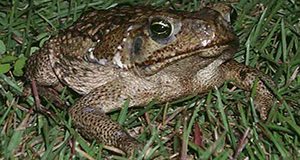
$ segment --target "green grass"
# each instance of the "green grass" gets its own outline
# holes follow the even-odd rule
[[[254,67],[271,76],[277,86],[273,91],[280,103],[273,108],[267,121],[263,122],[258,119],[251,100],[246,92],[238,89],[233,89],[227,82],[217,90],[213,90],[205,96],[188,97],[182,100],[162,105],[151,103],[143,108],[128,109],[112,113],[111,117],[120,123],[131,132],[138,130],[137,138],[148,147],[151,146],[149,159],[157,158],[166,159],[173,157],[178,158],[185,155],[192,159],[246,159],[300,159],[300,70],[300,2],[296,0],[242,0],[233,4],[238,16],[233,25],[241,43],[239,52],[234,57],[241,63]],[[91,7],[99,9],[113,7],[121,1],[81,1],[77,0],[67,1],[58,0],[54,1],[47,0],[39,1],[0,1],[0,141],[0,159],[68,159],[72,156],[77,159],[100,159],[106,157],[117,159],[126,159],[115,153],[103,148],[101,144],[87,142],[76,133],[66,112],[55,108],[50,102],[43,105],[56,114],[51,117],[33,112],[33,97],[26,98],[22,97],[24,81],[22,77],[26,59],[35,51],[40,48],[47,39],[59,30],[68,26],[84,11]],[[177,9],[196,10],[201,4],[197,1],[179,1],[151,0],[153,1],[143,1],[149,5],[162,6],[169,5],[171,1]],[[67,91],[62,94],[62,99],[73,104],[77,96],[71,95]],[[194,144],[194,137],[202,138],[202,144]],[[136,4],[138,1],[123,0],[122,3]],[[195,125],[199,126],[200,130],[195,131]],[[142,154],[136,157],[142,159]]]

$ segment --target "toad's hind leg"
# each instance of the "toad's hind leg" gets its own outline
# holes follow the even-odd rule
[[[63,101],[60,98],[58,91],[60,91],[63,87],[62,85],[53,71],[49,57],[50,52],[48,48],[49,44],[46,44],[46,47],[43,48],[29,58],[27,62],[27,66],[26,71],[24,76],[27,80],[25,85],[24,94],[25,96],[29,96],[32,92],[34,88],[35,88],[39,97],[44,97],[48,100],[52,102],[57,106],[63,108],[65,105]],[[43,110],[43,109],[39,107],[41,106],[39,105],[37,106],[39,110]]]
[[[221,65],[226,76],[224,77],[228,80],[232,80],[234,85],[238,87],[247,91],[251,91],[251,90],[257,79],[256,93],[255,98],[255,102],[256,108],[260,113],[261,118],[265,120],[267,117],[270,109],[274,103],[275,98],[268,88],[267,89],[266,83],[267,83],[272,86],[271,87],[275,86],[273,80],[272,82],[271,78],[257,70],[253,68],[248,67],[242,64],[240,64],[233,60],[231,60]]]
[[[117,82],[109,83],[94,89],[88,94],[84,96],[77,101],[74,106],[70,108],[69,112],[75,127],[79,132],[84,137],[89,140],[95,140],[99,143],[102,143],[109,146],[113,146],[119,148],[129,154],[131,154],[134,149],[139,149],[139,143],[132,137],[116,122],[110,119],[110,117],[105,113],[113,109],[120,108],[127,98],[126,92],[121,89]]]

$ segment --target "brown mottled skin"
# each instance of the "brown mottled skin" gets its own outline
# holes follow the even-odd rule
[[[193,94],[203,94],[215,87],[221,86],[225,81],[230,80],[237,86],[249,92],[257,78],[258,82],[256,90],[256,107],[260,114],[262,119],[266,118],[274,98],[265,85],[266,81],[272,84],[271,80],[258,71],[232,60],[234,54],[238,47],[238,39],[232,28],[219,12],[208,8],[204,8],[196,12],[178,12],[160,9],[132,7],[107,10],[93,11],[84,15],[72,26],[62,31],[58,35],[53,37],[35,54],[28,60],[26,76],[29,80],[36,80],[40,92],[48,89],[52,92],[66,85],[83,96],[68,110],[75,126],[82,135],[89,139],[117,147],[127,152],[137,147],[138,143],[134,138],[130,137],[120,125],[109,118],[106,113],[116,109],[120,109],[125,100],[129,100],[129,106],[143,106],[154,99],[160,103],[170,101]]]

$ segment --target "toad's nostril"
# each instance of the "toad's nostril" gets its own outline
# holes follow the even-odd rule
[[[208,7],[220,13],[220,16],[224,19],[229,23],[233,23],[231,22],[235,21],[236,17],[236,13],[233,7],[227,4],[223,3],[213,3],[209,4],[205,7]]]

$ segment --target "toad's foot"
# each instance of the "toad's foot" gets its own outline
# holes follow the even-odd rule
[[[267,89],[266,83],[268,83],[271,87],[275,86],[273,80],[272,82],[271,78],[265,75],[259,71],[255,69],[248,67],[244,65],[240,64],[233,60],[230,60],[230,61],[223,64],[222,65],[227,80],[232,80],[234,85],[244,90],[249,91],[253,88],[257,80],[257,82],[255,100],[256,109],[259,111],[260,115],[263,120],[266,120],[269,112],[274,102],[275,98],[268,88]]]

